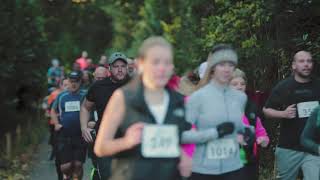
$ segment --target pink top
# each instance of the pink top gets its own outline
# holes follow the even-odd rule
[[[195,150],[195,146],[196,148],[195,144],[183,144],[182,147],[183,151],[190,157],[192,157]],[[189,97],[190,96],[185,96],[184,100],[186,104],[187,100],[188,102]],[[192,129],[196,130],[194,129],[196,129],[195,125],[192,125]]]
[[[77,63],[80,65],[81,70],[85,70],[83,69],[87,68],[88,64],[86,59],[82,57],[81,57],[77,59],[76,62]]]
[[[257,118],[255,127],[255,131],[256,139],[260,137],[265,137],[267,141],[267,144],[269,144],[269,140],[270,141],[266,131],[262,124],[261,120],[258,116]],[[248,126],[250,125],[248,118],[244,115],[242,119],[243,123]],[[256,156],[257,150],[257,141],[254,145],[254,153]]]
[[[180,81],[180,77],[176,75],[174,75],[174,77],[173,75],[167,84],[168,87],[173,90],[177,90],[179,87]],[[180,146],[182,147],[182,148],[185,153],[190,157],[192,157],[193,154],[195,149],[195,144],[184,144]],[[185,104],[188,100],[188,96],[185,96],[184,99]],[[195,127],[193,124],[192,129],[195,129]]]
[[[195,144],[183,144],[182,147],[183,151],[190,157],[192,157],[195,150]],[[192,129],[196,129],[194,125],[192,125]]]

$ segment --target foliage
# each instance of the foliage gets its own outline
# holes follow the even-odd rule
[[[129,56],[134,57],[141,42],[147,37],[153,35],[162,35],[174,45],[176,72],[180,75],[197,67],[201,62],[205,61],[212,46],[218,43],[228,43],[233,45],[239,53],[239,66],[246,72],[249,79],[249,88],[253,90],[260,90],[269,91],[277,81],[291,74],[290,65],[293,54],[297,51],[302,49],[311,51],[316,61],[320,59],[320,12],[320,1],[312,0],[285,0],[281,1],[273,0],[209,0],[138,0],[134,1],[122,0],[4,0],[0,7],[1,18],[0,30],[0,83],[6,86],[0,90],[2,122],[9,122],[0,127],[0,133],[14,129],[16,124],[23,122],[23,117],[18,117],[19,112],[33,111],[46,89],[45,76],[51,58],[58,57],[68,68],[80,54],[82,50],[87,50],[90,57],[96,60],[101,54],[115,51],[123,51]],[[277,139],[277,125],[265,123],[273,139]],[[273,169],[271,157],[264,162],[271,162],[261,165],[269,169]],[[274,142],[268,151],[270,155],[277,142]],[[320,70],[318,66],[315,73],[319,74]]]

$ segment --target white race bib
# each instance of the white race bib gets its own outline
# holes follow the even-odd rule
[[[318,106],[319,106],[319,102],[317,101],[308,101],[310,102],[305,102],[299,103],[297,104],[298,116],[299,118],[303,118],[310,117],[311,114],[314,109]]]
[[[80,111],[80,101],[68,101],[70,102],[66,102],[65,105],[65,112],[73,112]]]
[[[225,159],[236,155],[237,149],[237,143],[232,139],[219,139],[209,142],[207,145],[207,158],[210,159]]]
[[[96,121],[98,121],[98,116],[97,111],[94,111],[94,121],[98,122]]]
[[[143,129],[142,143],[141,152],[142,150],[142,155],[147,158],[174,158],[179,156],[180,154],[178,130],[178,127],[175,125],[145,125]]]

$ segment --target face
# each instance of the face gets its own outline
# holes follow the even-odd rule
[[[235,65],[233,63],[226,61],[218,64],[214,67],[214,71],[213,78],[214,79],[219,83],[224,85],[229,83],[232,77],[232,74],[235,69]]]
[[[110,65],[111,69],[111,75],[114,80],[120,81],[124,79],[125,79],[125,78],[127,74],[127,64],[122,60],[118,60],[116,61],[112,64]]]
[[[85,82],[91,81],[90,80],[89,73],[86,71],[83,72],[82,80]]]
[[[81,70],[80,65],[81,64],[75,63],[73,65],[73,69],[72,67],[73,71],[80,71]]]
[[[297,75],[303,78],[309,78],[311,75],[313,67],[313,62],[312,58],[310,54],[306,52],[300,52],[296,54],[292,65],[293,70],[295,73]]]
[[[97,68],[94,74],[94,77],[96,81],[101,80],[103,80],[107,75],[107,69],[103,67],[98,67],[100,68]]]
[[[237,78],[233,78],[230,82],[230,86],[235,89],[245,92],[246,88],[246,84],[244,79],[240,77],[235,77]]]
[[[82,57],[85,58],[87,58],[88,54],[86,51],[83,51],[82,53]]]
[[[68,79],[64,79],[66,80],[63,80],[62,85],[62,89],[64,90],[68,90],[70,86],[69,80]]]
[[[136,64],[132,63],[128,65],[128,72],[131,76],[132,75],[135,73],[136,69],[135,65]]]
[[[100,59],[99,64],[106,64],[107,62],[107,57],[105,56],[101,56]]]
[[[143,73],[143,77],[151,87],[157,88],[161,88],[165,87],[171,76],[173,72],[174,67],[173,62],[173,56],[171,51],[168,47],[160,46],[154,46],[147,50],[144,59],[140,61],[140,65]]]
[[[75,92],[79,90],[80,89],[81,81],[78,81],[73,79],[69,79],[70,84],[69,89],[71,92]]]
[[[92,59],[87,59],[88,66],[89,65],[93,64],[92,63]]]

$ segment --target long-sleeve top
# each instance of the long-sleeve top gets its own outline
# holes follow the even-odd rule
[[[192,143],[197,144],[193,158],[193,164],[192,171],[201,174],[212,174],[216,175],[234,171],[240,169],[243,165],[240,159],[239,150],[239,146],[237,140],[237,132],[243,130],[244,126],[242,122],[242,117],[247,99],[246,95],[239,91],[232,89],[227,86],[222,86],[212,81],[210,83],[193,93],[186,105],[186,117],[187,121],[196,126],[197,130],[190,130],[183,133],[182,138],[183,143]],[[218,139],[217,125],[218,125],[224,122],[233,122],[235,125],[235,131],[231,134]]]
[[[270,141],[266,131],[262,124],[261,120],[258,116],[256,119],[255,130],[255,136],[257,140],[260,137],[262,137],[266,138],[267,142],[267,144],[269,144],[269,140]],[[248,118],[245,116],[244,115],[242,120],[245,125],[250,125]],[[255,156],[256,154],[258,149],[257,144],[256,142],[254,145],[254,149],[253,150]]]

